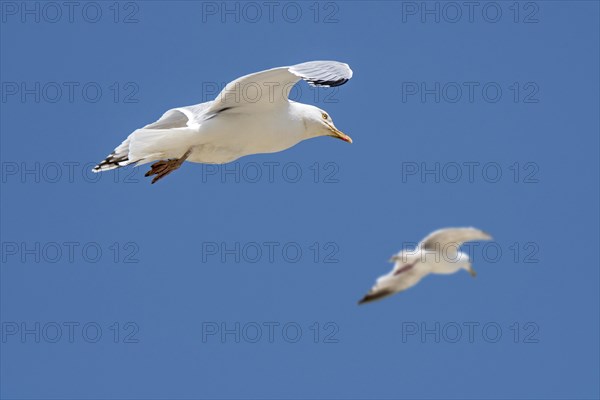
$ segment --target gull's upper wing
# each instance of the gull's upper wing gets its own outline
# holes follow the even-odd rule
[[[481,230],[471,227],[463,227],[459,228],[447,228],[436,230],[423,239],[419,244],[418,248],[425,250],[440,250],[450,245],[456,248],[460,247],[464,242],[479,240],[491,240],[492,238],[489,234]]]
[[[211,108],[207,114],[215,114],[221,111],[236,107],[247,105],[265,106],[279,104],[288,101],[288,96],[293,86],[301,79],[306,81],[313,86],[332,87],[344,84],[352,77],[352,71],[347,64],[335,61],[312,61],[290,66],[275,68],[247,75],[228,83],[213,102]]]
[[[288,95],[294,85],[301,79],[306,80],[311,86],[332,87],[342,85],[352,77],[352,71],[347,64],[335,61],[312,61],[291,66],[275,68],[243,76],[227,84],[214,101],[188,106],[175,108],[167,111],[156,122],[146,125],[143,129],[169,129],[197,125],[215,116],[220,112],[244,105],[275,105],[288,101]]]

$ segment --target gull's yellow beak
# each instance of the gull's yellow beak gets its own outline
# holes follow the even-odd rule
[[[332,125],[328,124],[326,124],[329,128],[332,133],[333,133],[331,136],[342,140],[349,143],[353,143],[352,138],[340,131]]]

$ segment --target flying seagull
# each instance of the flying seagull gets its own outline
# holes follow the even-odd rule
[[[476,274],[471,265],[468,255],[459,251],[459,247],[465,242],[479,240],[491,240],[492,238],[489,234],[473,227],[464,227],[462,228],[447,228],[434,231],[421,241],[414,250],[403,250],[391,257],[390,262],[395,262],[393,270],[387,274],[378,278],[375,285],[358,303],[361,304],[380,299],[405,290],[415,285],[423,278],[429,274],[452,274],[462,269],[467,270],[474,278]]]
[[[290,66],[270,69],[241,77],[226,85],[214,101],[169,110],[157,121],[133,132],[116,149],[94,168],[94,172],[106,171],[135,163],[139,165],[154,162],[145,176],[154,176],[152,184],[163,178],[180,167],[184,161],[200,163],[223,164],[251,154],[279,152],[289,148],[304,140],[321,136],[331,136],[352,144],[352,139],[337,129],[328,113],[314,106],[295,102],[287,98],[292,88],[301,78],[313,86],[334,87],[346,83],[352,76],[352,71],[347,64],[334,61],[313,61]]]

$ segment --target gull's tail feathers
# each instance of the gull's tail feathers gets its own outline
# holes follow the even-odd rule
[[[141,128],[135,131],[104,160],[97,165],[93,170],[95,172],[101,172],[133,164],[137,166],[159,160],[173,158],[178,158],[187,151],[190,147],[189,143],[194,141],[196,133],[193,129],[186,127],[180,128],[156,129]]]
[[[175,158],[180,156],[190,147],[180,142],[190,140],[190,134],[195,133],[187,126],[190,116],[202,110],[201,105],[171,109],[164,113],[159,120],[133,132],[109,155],[92,170],[96,172],[101,172],[136,163],[140,165],[165,158]]]
[[[102,161],[91,170],[96,173],[110,170],[122,167],[130,164],[136,162],[129,159],[129,147],[131,136],[131,134],[127,139],[120,144],[117,148]]]

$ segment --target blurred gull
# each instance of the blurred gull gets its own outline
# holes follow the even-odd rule
[[[474,278],[476,274],[471,265],[468,255],[457,250],[464,242],[479,240],[492,240],[490,235],[478,229],[470,227],[463,228],[447,228],[434,231],[419,243],[414,250],[402,250],[391,258],[389,262],[395,262],[395,266],[391,272],[378,278],[375,285],[358,303],[361,304],[380,299],[405,290],[417,284],[421,279],[429,274],[452,274],[462,269],[467,270]]]
[[[214,101],[169,110],[157,121],[133,132],[104,160],[94,168],[94,172],[106,171],[135,163],[140,165],[156,161],[145,176],[154,176],[152,184],[180,167],[184,161],[215,164],[227,163],[250,154],[278,152],[289,148],[304,140],[321,136],[330,136],[352,143],[352,139],[337,129],[328,113],[314,106],[291,101],[288,97],[291,89],[301,78],[313,86],[332,87],[344,84],[352,77],[352,71],[347,64],[334,61],[313,61],[286,67],[275,68],[244,76],[229,83]]]

